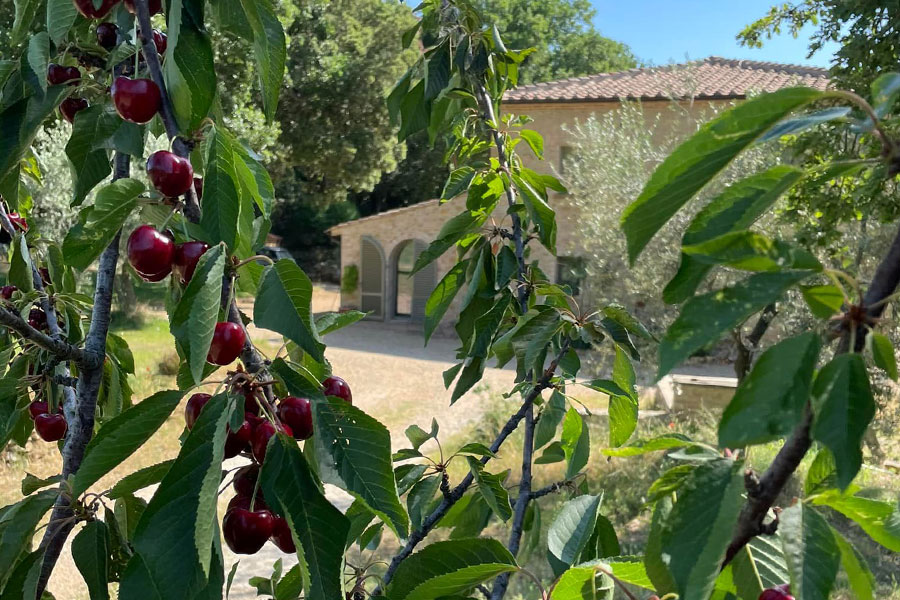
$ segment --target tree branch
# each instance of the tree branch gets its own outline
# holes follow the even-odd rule
[[[808,401],[804,416],[753,490],[748,490],[748,501],[742,510],[723,563],[723,567],[729,564],[743,547],[754,537],[767,531],[764,522],[766,515],[812,445],[811,430],[814,415]],[[890,248],[879,264],[872,281],[864,297],[863,306],[876,305],[866,315],[877,319],[883,312],[886,304],[877,304],[895,292],[900,282],[900,229],[898,229]],[[846,353],[850,346],[850,331],[844,331],[836,353]],[[856,338],[856,351],[861,351],[865,343],[866,330],[862,327]]]
[[[0,324],[17,333],[23,338],[50,352],[64,361],[73,360],[80,363],[86,363],[87,361],[82,350],[63,341],[55,339],[31,326],[16,313],[0,306]]]

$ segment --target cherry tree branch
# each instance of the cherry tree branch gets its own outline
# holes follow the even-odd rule
[[[767,532],[764,521],[768,512],[812,445],[811,429],[814,414],[808,401],[804,416],[757,484],[748,486],[748,502],[741,511],[735,531],[723,562],[723,567],[729,564],[743,547],[754,537]],[[900,230],[899,228],[890,248],[879,264],[863,300],[863,307],[871,306],[866,312],[868,317],[877,318],[882,314],[887,303],[881,302],[895,292],[900,282]],[[837,352],[844,353],[850,350],[850,331],[845,331],[841,338]],[[854,351],[860,351],[864,346],[867,331],[862,327],[856,338]]]

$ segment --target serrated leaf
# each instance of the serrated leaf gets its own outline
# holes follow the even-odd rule
[[[552,253],[556,253],[557,225],[555,211],[550,207],[542,193],[532,187],[530,183],[518,175],[513,174],[512,179],[522,196],[522,200],[528,212],[530,218],[537,228],[539,240],[544,247]]]
[[[821,345],[819,335],[811,332],[784,340],[766,350],[755,363],[749,375],[742,381],[720,420],[719,427],[719,447],[736,448],[772,441],[788,435],[803,417],[806,403],[809,398],[812,381]]]
[[[115,237],[137,205],[137,198],[145,189],[143,183],[133,179],[118,179],[103,187],[96,193],[94,204],[83,211],[84,220],[77,223],[68,231],[63,243],[63,254],[67,264],[78,269],[84,270],[94,262]]]
[[[237,171],[237,143],[227,131],[217,127],[211,127],[207,135],[204,179],[203,183],[204,199],[204,209],[199,224],[205,235],[205,241],[211,244],[223,242],[232,250],[237,246],[238,230],[241,208],[240,186]]]
[[[405,431],[405,435],[412,445],[414,449],[418,450],[425,442],[432,438],[430,434],[417,425],[413,424],[408,427]]]
[[[672,152],[654,172],[638,199],[627,207],[622,217],[622,227],[627,237],[629,260],[633,263],[645,246],[668,220],[742,151],[788,114],[820,97],[822,92],[807,88],[794,87],[760,95],[740,104],[704,125],[698,132]]]
[[[590,452],[590,446],[589,429],[582,417],[575,408],[569,408],[563,421],[561,443],[567,461],[566,478],[572,478],[582,470],[587,464]]]
[[[535,449],[542,447],[551,441],[556,434],[558,427],[566,413],[566,405],[565,396],[554,388],[547,403],[540,413],[535,432],[534,445]]]
[[[794,135],[820,124],[842,119],[851,113],[851,108],[835,106],[827,108],[810,113],[806,113],[790,118],[781,121],[760,137],[759,142],[765,142],[773,140],[789,135]]]
[[[9,34],[10,41],[14,46],[23,41],[28,32],[31,28],[38,11],[42,4],[43,0],[15,0],[15,16],[12,28]]]
[[[647,502],[654,502],[662,498],[678,491],[696,467],[694,464],[683,464],[671,468],[666,471],[652,483],[647,493]]]
[[[840,354],[819,371],[813,386],[812,397],[814,419],[811,433],[813,438],[828,447],[835,457],[838,484],[843,490],[851,483],[862,465],[861,443],[869,424],[875,414],[875,405],[864,361],[860,354]]]
[[[865,560],[851,543],[847,540],[835,528],[831,529],[840,552],[841,564],[854,595],[857,600],[874,600],[877,583]]]
[[[280,433],[270,440],[260,478],[260,482],[266,501],[288,521],[298,548],[303,548],[301,562],[305,562],[309,572],[310,583],[307,593],[308,600],[328,600],[342,596],[341,574],[343,553],[350,525],[346,517],[324,497],[310,468],[294,440]]]
[[[167,5],[168,59],[163,62],[163,73],[167,90],[172,102],[179,130],[192,132],[209,113],[216,91],[216,73],[211,42],[203,24],[203,5],[189,0],[171,0]]]
[[[333,312],[317,315],[315,321],[317,331],[320,336],[323,336],[353,324],[366,317],[366,313],[353,310],[343,312]]]
[[[141,489],[160,482],[172,467],[175,459],[170,459],[138,470],[122,478],[107,492],[106,496],[113,500],[132,494]]]
[[[467,166],[463,166],[452,171],[448,177],[441,194],[441,201],[452,199],[466,191],[469,187],[476,175],[476,171],[471,167]]]
[[[840,557],[839,548],[829,525],[813,508],[798,503],[782,511],[780,515],[778,532],[782,542],[786,560],[791,577],[791,590],[793,595],[800,600],[827,600],[837,574]]]
[[[801,286],[800,289],[804,299],[814,316],[823,319],[829,318],[840,311],[844,303],[844,297],[842,291],[836,285]]]
[[[894,104],[900,94],[900,74],[894,72],[892,73],[883,73],[872,82],[871,88],[873,107],[877,116],[881,119],[892,112]]]
[[[102,521],[94,520],[86,523],[80,532],[72,539],[72,557],[88,588],[91,600],[105,600],[109,598],[108,585],[108,558],[110,550],[108,546],[109,536],[106,524]]]
[[[25,56],[27,63],[29,73],[25,73],[27,82],[36,87],[35,92],[40,94],[46,92],[48,85],[46,74],[48,68],[50,52],[50,40],[49,35],[44,30],[31,36],[28,45]]]
[[[605,565],[602,567],[578,566],[570,568],[562,574],[553,589],[550,600],[608,600],[614,597],[614,582],[603,572]]]
[[[21,491],[23,496],[28,496],[40,489],[59,483],[62,479],[62,475],[55,475],[42,479],[35,476],[27,472],[21,482]]]
[[[266,269],[254,307],[254,322],[259,327],[280,333],[311,355],[314,360],[321,362],[324,358],[324,344],[320,341],[317,329],[313,323],[311,305],[313,286],[309,278],[294,261],[283,259]]]
[[[285,71],[286,53],[286,39],[272,0],[241,0],[247,21],[253,32],[253,50],[259,73],[260,87],[262,91],[264,110],[267,120],[271,121],[274,117]]]
[[[681,252],[699,262],[714,265],[722,265],[741,270],[758,272],[769,271],[778,271],[786,269],[807,269],[819,272],[822,268],[818,260],[808,251],[800,247],[747,230],[732,232],[695,245],[684,245]]]
[[[881,333],[875,332],[871,332],[866,341],[870,340],[872,353],[875,364],[887,374],[892,380],[897,381],[898,377],[898,370],[896,358],[893,346],[889,338]]]
[[[163,424],[178,405],[184,392],[174,391],[165,391],[155,394],[103,424],[85,449],[84,457],[72,481],[73,494],[79,496],[103,476],[121,463],[145,443]]]
[[[523,129],[519,131],[520,137],[525,140],[528,145],[537,158],[543,160],[544,143],[543,137],[536,131],[527,129]]]
[[[37,586],[42,567],[42,561],[44,553],[44,548],[39,548],[27,554],[16,564],[2,593],[0,600],[30,600],[37,596]]]
[[[10,576],[16,562],[30,547],[31,541],[38,524],[53,505],[59,493],[54,490],[46,490],[6,507],[0,511],[0,588],[4,585]]]
[[[173,312],[170,321],[170,330],[179,347],[180,353],[185,359],[194,384],[200,383],[203,379],[210,346],[219,317],[226,255],[225,248],[221,244],[212,247],[201,256],[194,273]]]
[[[457,451],[457,454],[496,458],[498,456],[488,447],[482,443],[474,442],[466,444]]]
[[[503,573],[515,572],[518,568],[515,559],[499,541],[492,539],[467,539],[436,542],[413,554],[402,563],[395,573],[394,577],[385,590],[385,596],[393,600],[432,600],[463,592],[483,582],[488,581]]]
[[[507,521],[513,516],[508,493],[503,484],[508,472],[497,474],[487,473],[480,461],[470,456],[466,456],[470,471],[473,475],[479,491],[488,505],[501,521]]]
[[[462,261],[455,264],[440,281],[431,293],[426,301],[425,310],[424,334],[426,345],[459,291],[465,284],[468,261]]]
[[[421,528],[423,522],[430,512],[432,508],[432,501],[439,488],[441,481],[440,476],[432,476],[421,479],[411,488],[407,497],[407,505],[410,521],[410,525],[413,529],[417,529]]]
[[[631,444],[618,448],[608,448],[603,450],[603,453],[608,456],[623,457],[635,456],[658,451],[694,446],[696,444],[691,439],[681,434],[668,434],[645,440],[637,440]]]
[[[54,43],[58,46],[62,45],[70,29],[74,23],[77,15],[74,3],[68,0],[47,0],[47,9],[46,22],[47,30]]]
[[[477,231],[486,220],[490,210],[475,214],[466,210],[445,222],[435,239],[416,259],[411,275],[417,272],[445,253],[448,249],[470,233]]]
[[[548,557],[552,557],[551,566],[557,575],[578,562],[579,558],[589,542],[594,531],[603,495],[582,495],[566,502],[562,507],[548,530],[547,539]]]
[[[876,542],[894,552],[900,552],[900,521],[897,517],[898,513],[895,504],[864,497],[842,494],[834,489],[815,496],[811,501],[814,504],[828,507],[839,512],[856,523]]]
[[[716,341],[723,333],[736,327],[765,306],[778,299],[787,289],[811,275],[810,271],[759,272],[729,287],[693,297],[685,303],[678,318],[669,326],[660,345],[657,378],[664,376],[676,366],[707,344]]]

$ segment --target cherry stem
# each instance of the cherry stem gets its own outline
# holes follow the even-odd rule
[[[269,265],[274,265],[275,261],[269,257],[264,255],[255,255],[250,257],[235,264],[234,269],[237,269],[249,263],[259,260],[267,261]]]
[[[258,473],[254,485],[253,494],[251,498],[249,509],[252,513],[254,511],[255,503],[257,495],[259,490],[260,484],[260,478]]]

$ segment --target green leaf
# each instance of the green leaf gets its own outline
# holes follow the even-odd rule
[[[528,145],[537,158],[543,160],[544,141],[542,136],[538,132],[533,130],[524,129],[519,132],[520,137],[525,140]]]
[[[666,471],[652,483],[647,493],[647,502],[654,502],[662,498],[678,491],[697,466],[694,464],[682,464],[671,468]]]
[[[491,211],[489,210],[474,214],[467,210],[445,222],[435,239],[417,258],[411,274],[414,274],[444,254],[448,249],[470,233],[477,231],[486,220]]]
[[[21,482],[21,491],[23,496],[28,496],[41,489],[58,483],[62,481],[62,475],[55,475],[42,479],[35,476],[27,472]]]
[[[814,440],[821,442],[831,450],[835,458],[838,485],[843,489],[851,483],[862,465],[861,442],[876,409],[864,361],[860,354],[840,354],[821,369],[815,380],[812,392],[814,419],[811,433]]]
[[[616,447],[626,443],[636,428],[638,417],[638,401],[629,396],[609,396],[609,402],[608,413],[610,425],[609,440],[610,445]]]
[[[871,88],[873,107],[877,116],[883,118],[892,112],[894,104],[900,94],[900,74],[895,73],[883,73],[871,83]]]
[[[804,113],[794,117],[785,119],[779,122],[762,136],[758,142],[764,142],[778,139],[784,136],[797,134],[810,128],[820,124],[841,119],[847,116],[851,113],[851,108],[838,106],[827,108],[809,113]]]
[[[853,545],[847,540],[835,528],[831,529],[840,552],[841,560],[841,565],[846,575],[854,596],[858,600],[874,600],[877,583],[865,560]]]
[[[603,567],[578,566],[570,568],[563,573],[554,587],[549,600],[609,600],[613,598],[614,590],[614,582],[602,572]]]
[[[136,180],[126,178],[111,182],[97,192],[93,206],[84,209],[80,220],[67,233],[63,243],[63,254],[68,265],[83,270],[92,264],[112,241],[137,205],[137,198],[145,189],[144,184]]]
[[[48,84],[46,75],[49,63],[50,49],[50,41],[48,33],[43,31],[33,35],[29,41],[26,53],[27,64],[37,86],[36,93],[46,93]],[[27,77],[29,81],[32,77]]]
[[[50,36],[56,46],[61,46],[68,34],[69,30],[73,25],[77,15],[74,3],[68,0],[47,0],[47,5],[46,26]]]
[[[557,228],[555,212],[546,201],[545,195],[534,189],[531,184],[518,175],[513,174],[511,178],[522,195],[522,200],[528,212],[530,218],[537,228],[539,240],[544,247],[552,253],[556,253],[556,246]]]
[[[173,105],[180,132],[194,131],[209,113],[216,91],[216,73],[211,42],[203,24],[203,5],[189,0],[171,0],[167,5],[168,58],[162,66],[166,86]],[[206,178],[203,185],[206,199]]]
[[[535,432],[534,445],[535,449],[542,447],[548,443],[555,437],[558,427],[566,413],[566,405],[565,396],[556,389],[554,389],[547,403],[540,413]]]
[[[564,461],[566,457],[565,452],[560,442],[556,441],[548,445],[540,456],[535,460],[535,464],[552,464]]]
[[[417,425],[410,425],[405,431],[405,435],[412,445],[414,449],[418,450],[422,445],[430,439],[432,439],[432,435]]]
[[[277,332],[294,342],[315,360],[321,362],[324,358],[324,348],[312,319],[311,303],[313,286],[309,278],[294,261],[283,259],[266,269],[254,307],[254,321],[258,327]]]
[[[396,571],[394,577],[385,590],[385,596],[393,600],[433,600],[464,592],[479,584],[490,580],[501,574],[518,571],[515,559],[499,541],[494,539],[465,539],[435,542],[408,557]]]
[[[270,440],[260,478],[260,483],[267,502],[288,521],[298,548],[302,548],[301,562],[305,562],[309,573],[310,582],[306,597],[310,600],[327,600],[342,597],[342,559],[350,523],[323,495],[310,468],[294,440],[280,433]]]
[[[194,384],[200,383],[203,379],[210,346],[219,317],[226,252],[221,244],[212,247],[201,256],[194,273],[172,313],[170,324],[170,330],[178,345],[180,354],[185,359]]]
[[[72,483],[74,496],[79,496],[104,475],[120,464],[146,442],[162,425],[176,408],[183,396],[183,392],[175,391],[164,391],[155,394],[103,424],[86,448],[84,457]]]
[[[876,542],[894,552],[900,552],[900,523],[897,518],[896,506],[894,504],[864,497],[842,494],[834,489],[815,496],[812,500],[814,504],[828,507],[839,512],[856,523]]]
[[[708,343],[716,341],[723,333],[736,327],[765,306],[776,300],[789,288],[810,275],[810,271],[787,271],[757,273],[729,287],[691,298],[683,307],[679,316],[669,327],[660,345],[658,379],[667,374],[672,369]]]
[[[32,26],[38,11],[42,4],[43,0],[14,0],[15,10],[15,16],[12,28],[9,34],[10,41],[12,45],[16,45],[22,42]]]
[[[331,398],[324,400],[313,400],[316,451],[319,461],[320,474],[324,482],[338,485],[362,501],[390,526],[399,537],[407,536],[409,522],[398,496],[391,457],[390,433],[382,424],[356,407],[341,399]]]
[[[652,581],[653,587],[659,594],[675,593],[676,583],[668,567],[669,557],[663,554],[663,532],[673,507],[673,499],[669,496],[665,496],[655,504],[653,511],[648,539],[645,548],[644,565],[648,578]]]
[[[580,556],[587,546],[594,532],[602,499],[602,495],[593,496],[589,495],[582,495],[566,502],[549,528],[547,536],[548,556],[551,560],[551,566],[557,575],[578,562]]]
[[[509,472],[497,474],[487,473],[479,460],[468,455],[467,459],[470,470],[478,486],[479,492],[493,512],[504,522],[509,520],[513,515],[508,493],[503,483]]]
[[[15,566],[3,591],[0,595],[0,600],[29,600],[36,598],[38,581],[42,568],[42,562],[44,551],[43,547],[25,555]]]
[[[761,95],[743,102],[702,127],[699,131],[675,150],[654,172],[638,199],[624,210],[621,224],[627,239],[629,260],[633,263],[645,246],[671,217],[740,153],[780,120],[793,111],[821,97],[822,92],[813,89],[796,87]]]
[[[432,501],[439,488],[441,481],[440,476],[430,476],[422,479],[413,485],[407,497],[407,504],[410,520],[410,524],[412,528],[417,529],[421,528],[423,522],[432,509]]]
[[[898,377],[898,369],[893,346],[889,338],[881,333],[875,332],[871,332],[867,339],[871,346],[872,353],[875,364],[887,374],[892,380],[897,381]]]
[[[109,598],[107,573],[108,569],[109,543],[109,536],[106,524],[102,521],[94,520],[86,523],[80,532],[72,539],[72,556],[77,567],[87,585],[91,600],[105,600]]]
[[[631,444],[618,448],[607,448],[602,451],[606,456],[625,457],[636,456],[652,452],[694,446],[695,442],[683,435],[679,434],[668,434],[645,440],[637,440]]]
[[[835,538],[827,521],[812,508],[798,503],[782,511],[780,515],[778,532],[781,539],[791,579],[792,594],[799,600],[827,600],[834,583],[839,566],[840,554]]]
[[[30,148],[32,143],[42,124],[56,109],[60,103],[70,92],[71,88],[67,85],[49,86],[46,94],[31,96],[11,103],[0,111],[0,182],[4,179],[10,171],[17,167]]]
[[[466,363],[462,371],[452,394],[451,395],[451,405],[454,403],[474,386],[482,378],[485,366],[485,359],[482,357],[472,357]]]
[[[195,598],[207,585],[208,579],[212,577],[213,541],[218,535],[216,508],[218,486],[220,482],[227,423],[233,402],[229,402],[226,394],[216,394],[205,406],[193,428],[189,432],[177,457],[144,511],[137,525],[133,538],[134,555],[122,580],[120,592],[121,597],[143,597],[142,589],[154,589],[160,597],[169,600],[187,600]]]
[[[582,417],[575,408],[570,408],[565,415],[562,428],[561,441],[567,463],[566,478],[572,478],[582,470],[587,464],[590,452],[589,428],[584,422]]]
[[[345,312],[331,312],[318,315],[315,320],[315,325],[319,336],[323,336],[353,324],[365,318],[366,313],[354,310],[350,310]]]
[[[112,171],[107,150],[112,144],[112,140],[119,130],[132,131],[112,108],[104,105],[96,105],[79,112],[65,149],[74,183],[73,191],[75,204],[80,204],[94,187],[105,179]]]
[[[621,550],[618,538],[612,523],[608,518],[602,515],[598,515],[594,530],[588,543],[581,555],[581,560],[585,561],[616,556],[620,554]]]
[[[139,490],[160,482],[172,467],[175,459],[170,459],[138,470],[120,479],[109,491],[106,496],[113,500],[132,494]]]
[[[804,486],[804,492],[808,497],[837,487],[836,472],[836,467],[834,457],[828,448],[822,447],[817,453],[812,463],[808,468]]]
[[[743,481],[743,463],[726,460],[715,460],[700,464],[693,470],[679,490],[677,499],[663,526],[661,533],[661,547],[662,557],[674,580],[681,599],[688,600],[706,600],[712,591],[742,505]]]
[[[455,264],[440,281],[431,293],[426,301],[425,310],[424,334],[426,345],[459,291],[465,284],[468,261],[462,261]]]
[[[204,197],[204,210],[199,223],[205,235],[205,241],[211,244],[223,242],[231,249],[236,248],[238,241],[238,224],[240,219],[241,205],[240,185],[238,181],[237,166],[237,143],[227,131],[218,127],[211,127],[207,135],[204,179],[203,183]]]
[[[22,291],[27,293],[34,291],[33,266],[27,240],[24,234],[17,234],[12,245],[12,256],[10,260],[10,266],[7,279],[9,283],[15,285]]]
[[[53,505],[58,496],[58,492],[54,490],[46,490],[35,495],[27,497],[13,505],[5,507],[0,512],[0,589],[6,583],[16,562],[30,547],[32,537],[38,524]]]
[[[821,340],[816,333],[809,332],[780,342],[763,353],[754,365],[749,375],[742,381],[719,422],[719,447],[736,448],[772,441],[787,436],[803,417],[806,403],[809,398],[814,373],[821,346]]]
[[[807,269],[819,272],[823,267],[812,254],[803,248],[777,240],[773,240],[763,235],[749,231],[736,231],[701,243],[682,247],[682,252],[697,261],[708,264],[719,264],[747,271],[777,271],[785,269]]]
[[[498,456],[487,446],[478,442],[470,442],[461,447],[456,453],[458,454],[475,456],[496,458]]]
[[[463,193],[467,190],[475,177],[477,173],[471,166],[463,166],[452,171],[448,177],[441,194],[441,201],[450,200]]]
[[[803,297],[814,316],[824,320],[839,312],[844,302],[843,292],[836,285],[830,285],[799,286]]]
[[[286,41],[284,32],[275,10],[272,0],[241,0],[247,20],[253,32],[253,51],[259,71],[259,80],[262,91],[264,110],[267,120],[271,121],[274,117],[284,76],[286,56]]]

